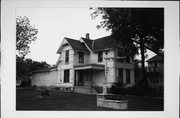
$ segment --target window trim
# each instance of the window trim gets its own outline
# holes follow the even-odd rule
[[[98,51],[98,62],[103,62],[103,51]]]
[[[70,81],[70,71],[71,70],[67,69],[65,70],[64,71],[64,83],[69,83]],[[67,72],[69,73],[66,73]],[[66,79],[66,77],[67,77],[67,78]],[[68,80],[68,81],[67,82],[67,80]]]
[[[126,83],[131,83],[131,70],[130,69],[126,69]]]
[[[117,48],[117,57],[124,57],[125,55],[123,51],[123,48],[119,48],[121,47]],[[123,59],[118,59],[117,62],[123,63],[127,62]]]
[[[126,56],[125,62],[127,63],[131,63],[131,61],[130,56]]]
[[[65,53],[65,64],[68,64],[69,62],[69,50],[66,50]]]
[[[84,62],[84,52],[79,52],[78,58],[78,62],[83,64]],[[81,60],[81,58],[82,58],[82,59]]]

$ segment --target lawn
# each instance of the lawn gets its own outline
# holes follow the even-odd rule
[[[19,110],[51,110],[70,111],[111,111],[115,109],[102,108],[96,106],[96,95],[89,95],[77,93],[68,93],[62,92],[50,91],[50,96],[41,98],[42,97],[37,97],[40,95],[41,91],[36,90],[24,89],[17,89],[16,92],[16,109]],[[122,96],[122,98],[129,100],[127,112],[128,111],[163,111],[163,99],[147,98],[131,96]]]

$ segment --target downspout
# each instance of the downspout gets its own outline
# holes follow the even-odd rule
[[[93,87],[93,83],[92,74],[93,69],[89,70],[92,72],[90,72],[91,76],[90,74],[91,80],[91,95],[93,93],[93,89],[92,91]]]
[[[116,66],[115,68],[116,64],[116,49],[114,48],[113,47],[114,57],[113,65],[114,69],[114,83],[116,83]],[[111,84],[111,86],[112,86],[112,85]]]

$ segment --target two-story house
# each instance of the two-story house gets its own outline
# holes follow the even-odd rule
[[[155,88],[158,89],[162,89],[164,86],[164,58],[162,56],[156,55],[151,58],[147,60],[148,66],[148,79],[149,87]]]
[[[118,41],[110,36],[108,36],[104,37],[92,40],[92,38],[91,40],[88,33],[85,38],[82,37],[78,40],[73,39],[65,37],[62,42],[57,52],[59,54],[60,54],[59,58],[56,64],[57,66],[57,81],[56,86],[65,87],[70,87],[74,88],[75,91],[79,91],[78,90],[82,92],[82,89],[88,89],[92,91],[92,86],[95,86],[102,87],[105,83],[109,89],[113,83],[119,83],[124,84],[129,86],[133,86],[135,84],[134,79],[134,67],[132,58],[129,56],[125,56],[127,57],[120,59],[124,56],[122,51],[123,47],[123,46],[117,42]],[[89,91],[85,91],[83,92],[87,92]]]

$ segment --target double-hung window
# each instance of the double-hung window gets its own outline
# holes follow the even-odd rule
[[[84,63],[84,53],[83,52],[79,52],[79,63]]]
[[[103,51],[99,51],[98,54],[98,62],[102,62],[103,60]]]
[[[120,57],[124,57],[124,53],[122,48],[118,48],[117,56]],[[124,61],[124,59],[119,59],[116,61],[123,63]]]
[[[69,77],[70,73],[69,75],[69,70],[64,70],[64,83],[68,83],[69,81]]]
[[[69,50],[66,50],[65,53],[65,63],[69,63]]]

